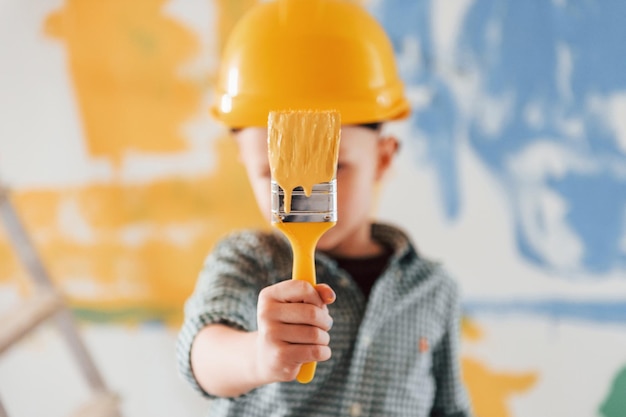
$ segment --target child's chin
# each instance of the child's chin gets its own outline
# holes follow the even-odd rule
[[[318,250],[326,252],[330,254],[337,250],[340,245],[343,234],[341,229],[336,226],[324,233],[318,242],[317,247]]]
[[[318,250],[324,251],[328,251],[330,249],[330,245],[329,245],[325,242],[321,240],[319,240],[317,245],[316,248]]]
[[[328,252],[332,250],[336,245],[336,244],[332,238],[332,235],[330,236],[327,235],[331,232],[329,231],[319,239],[316,249],[319,250]]]

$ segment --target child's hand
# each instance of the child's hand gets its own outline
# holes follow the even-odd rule
[[[305,281],[287,280],[263,289],[259,295],[257,315],[258,326],[257,349],[257,371],[262,379],[272,382],[281,381],[290,381],[295,379],[302,363],[324,361],[329,359],[331,355],[328,332],[333,324],[326,305],[335,301],[335,292],[327,285],[321,284],[314,287]]]

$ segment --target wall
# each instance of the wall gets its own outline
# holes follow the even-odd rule
[[[626,7],[617,0],[602,2],[558,0],[464,0],[428,1],[372,0],[367,5],[390,33],[414,108],[411,118],[392,127],[403,140],[402,152],[381,196],[378,218],[405,225],[423,254],[443,261],[460,282],[464,295],[463,358],[464,373],[477,414],[482,417],[522,416],[622,416],[626,409],[626,58]],[[191,291],[203,257],[219,237],[236,227],[264,227],[227,134],[207,113],[219,50],[233,23],[254,0],[25,1],[1,0],[0,5],[0,179],[11,186],[17,206],[56,281],[68,297],[89,346],[109,383],[121,396],[125,416],[201,415],[206,406],[175,374],[173,346],[184,300]],[[11,415],[64,415],[87,395],[52,327],[43,329],[0,358],[0,396]],[[27,278],[0,229],[0,306],[5,310],[28,292]]]

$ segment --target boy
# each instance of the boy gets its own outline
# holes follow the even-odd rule
[[[460,378],[458,355],[459,304],[456,286],[439,265],[419,257],[405,234],[395,227],[372,223],[369,217],[377,184],[388,170],[398,146],[397,139],[381,134],[381,122],[402,118],[410,111],[396,72],[391,45],[377,22],[357,5],[338,0],[281,0],[258,5],[240,21],[229,38],[222,62],[218,104],[212,112],[232,130],[259,206],[270,217],[270,181],[266,126],[269,110],[294,109],[339,109],[343,121],[337,171],[338,199],[338,224],[321,237],[316,253],[317,286],[291,280],[291,253],[288,241],[278,232],[246,231],[232,234],[219,243],[207,259],[194,292],[186,304],[185,319],[178,341],[179,366],[192,385],[212,401],[210,416],[467,416],[468,404]],[[306,386],[294,381],[302,363],[319,361],[314,380]]]

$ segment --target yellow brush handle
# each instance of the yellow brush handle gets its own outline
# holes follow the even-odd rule
[[[288,223],[273,223],[277,228],[282,231],[291,243],[293,254],[293,268],[292,279],[303,280],[308,282],[312,285],[316,285],[315,258],[314,260],[315,248],[320,237],[328,230],[335,225],[335,222],[316,222],[306,223],[290,222]],[[308,383],[313,379],[316,367],[316,362],[312,362],[303,364],[296,379],[301,383]]]

